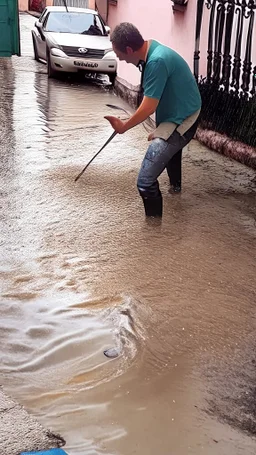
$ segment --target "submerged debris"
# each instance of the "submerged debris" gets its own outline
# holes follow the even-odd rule
[[[108,349],[104,351],[104,355],[109,358],[117,358],[120,354],[120,350],[116,348],[111,348],[109,349]]]

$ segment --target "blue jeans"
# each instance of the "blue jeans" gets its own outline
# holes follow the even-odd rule
[[[142,163],[137,182],[137,186],[140,193],[146,193],[148,197],[157,197],[161,195],[159,188],[158,177],[159,177],[175,154],[182,150],[183,147],[188,144],[193,137],[197,128],[198,122],[197,120],[188,131],[182,136],[175,130],[167,141],[163,139],[159,138],[154,139],[148,148]]]

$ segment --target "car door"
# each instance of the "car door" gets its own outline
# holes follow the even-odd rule
[[[46,60],[46,42],[44,26],[48,17],[50,13],[48,11],[48,13],[42,16],[41,21],[37,21],[39,22],[40,32],[38,29],[37,44],[38,54],[40,58]]]

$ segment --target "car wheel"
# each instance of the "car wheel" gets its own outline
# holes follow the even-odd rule
[[[108,74],[110,82],[114,87],[115,80],[117,75],[116,73],[115,73]]]
[[[50,56],[50,52],[48,48],[47,51],[47,70],[48,78],[56,78],[57,76],[57,71],[55,71],[52,67]]]
[[[33,47],[34,51],[34,59],[37,61],[39,61],[39,58],[37,48],[36,41],[34,35],[32,34]]]

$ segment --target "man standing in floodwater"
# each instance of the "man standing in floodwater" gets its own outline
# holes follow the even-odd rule
[[[197,128],[201,105],[201,98],[196,81],[187,63],[180,55],[170,48],[154,40],[145,41],[139,31],[133,24],[124,22],[118,25],[114,30],[111,36],[112,45],[117,57],[142,69],[142,87],[144,94],[142,101],[135,113],[128,120],[124,121],[112,116],[104,117],[109,121],[116,132],[122,134],[144,121],[155,112],[156,116],[156,130],[148,136],[148,140],[152,141],[143,160],[139,173],[137,183],[138,190],[143,200],[146,216],[153,216],[162,217],[162,195],[159,188],[158,177],[166,169],[170,180],[171,190],[177,193],[181,191],[181,166],[182,148],[189,143],[194,136]]]

